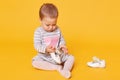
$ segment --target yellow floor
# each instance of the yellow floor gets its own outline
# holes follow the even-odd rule
[[[72,73],[72,78],[69,80],[120,80],[120,63],[119,65],[120,59],[120,1],[118,0],[1,0],[0,3],[0,80],[67,80],[61,76],[58,72],[54,71],[46,71],[34,69],[31,64],[32,57],[36,55],[36,51],[34,50],[33,43],[33,37],[34,31],[40,24],[39,18],[38,14],[40,6],[44,3],[45,3],[49,2],[54,4],[58,7],[59,11],[58,25],[59,25],[66,41],[70,53],[72,53],[75,57],[75,64]],[[87,67],[86,62],[91,61],[93,56],[97,56],[98,57],[106,60],[106,68],[102,69],[97,68],[93,68]]]
[[[114,80],[112,79],[119,80],[120,78],[119,74],[120,70],[120,66],[119,64],[120,60],[119,55],[120,51],[116,49],[108,49],[104,50],[103,48],[99,49],[91,48],[84,48],[84,49],[76,47],[69,47],[73,49],[69,50],[72,52],[75,57],[75,64],[72,73],[72,78],[69,80],[91,80],[89,79],[96,80]],[[3,46],[3,44],[0,48],[1,48],[0,54],[1,52],[0,61],[0,76],[1,74],[0,80],[67,80],[61,76],[58,72],[54,71],[46,71],[34,69],[31,65],[31,60],[32,58],[36,53],[33,48],[32,45],[29,45],[27,44],[23,46],[21,45],[17,45],[17,42],[16,45],[8,44],[7,46]],[[106,68],[102,69],[98,68],[93,68],[87,67],[86,62],[91,60],[92,56],[93,56],[95,55],[106,60],[107,66],[106,64]],[[11,45],[13,46],[10,46]]]

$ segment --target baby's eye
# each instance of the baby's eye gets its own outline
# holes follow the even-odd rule
[[[48,24],[46,24],[46,26],[51,26]]]
[[[56,24],[51,25],[54,26],[56,26]]]

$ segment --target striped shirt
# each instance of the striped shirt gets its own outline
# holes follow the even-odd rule
[[[57,48],[58,47],[61,45],[65,45],[65,42],[63,37],[59,28],[58,27],[55,31],[51,32],[48,32],[43,29],[43,27],[39,27],[35,30],[34,35],[34,48],[38,51],[36,52],[45,53],[45,50],[48,45],[50,45]]]

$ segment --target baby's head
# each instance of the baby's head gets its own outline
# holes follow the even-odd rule
[[[40,9],[39,11],[39,15],[42,25],[43,29],[49,32],[55,31],[54,30],[58,27],[56,26],[57,22],[58,14],[58,10],[55,5],[54,5],[50,3],[45,3],[47,4],[43,4]]]

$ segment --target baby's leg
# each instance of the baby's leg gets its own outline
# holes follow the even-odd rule
[[[62,67],[61,65],[56,65],[48,62],[41,59],[37,60],[33,60],[32,65],[34,67],[38,69],[47,70],[55,70],[59,71]]]
[[[71,72],[70,72],[73,66],[74,62],[74,57],[71,55],[69,55],[64,63],[64,66],[62,70],[60,70],[61,75],[65,77],[66,78],[70,78],[71,76]],[[64,57],[63,56],[63,58],[64,58]]]
[[[74,63],[74,58],[71,54],[65,62],[64,65],[63,70],[66,70],[71,71],[72,68]]]

